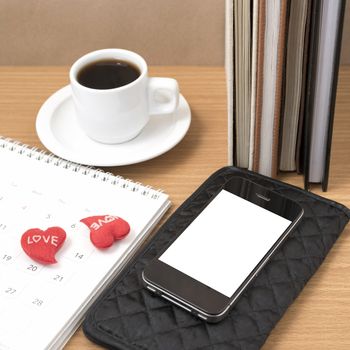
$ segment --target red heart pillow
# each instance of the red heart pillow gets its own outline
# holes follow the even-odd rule
[[[109,215],[104,215],[100,216],[93,216],[85,218],[80,221],[89,227],[90,231],[90,239],[93,244],[98,248],[106,248],[111,246],[117,240],[123,239],[130,231],[130,227],[128,223],[120,217]]]
[[[55,258],[56,254],[63,244],[66,238],[66,233],[62,228],[58,227],[51,227],[44,231],[40,229],[36,228],[27,230],[22,236],[21,241],[22,248],[29,257],[38,262],[44,264],[53,264],[57,262]]]

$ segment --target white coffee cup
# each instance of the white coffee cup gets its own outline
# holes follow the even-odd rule
[[[169,114],[175,111],[178,105],[179,93],[178,84],[175,79],[167,78],[148,78],[148,69],[145,60],[139,55],[131,51],[120,49],[104,49],[88,53],[81,57],[72,65],[69,75],[78,122],[83,131],[92,139],[96,141],[109,144],[126,142],[137,136],[149,121],[150,115],[161,114]],[[115,59],[129,62],[140,70],[140,74],[138,78],[126,85],[110,89],[96,89],[87,87],[79,83],[77,79],[79,72],[85,67],[95,61]]]

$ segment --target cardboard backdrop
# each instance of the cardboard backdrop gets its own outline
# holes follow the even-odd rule
[[[0,65],[55,65],[70,64],[82,54],[96,49],[112,47],[126,48],[139,52],[152,65],[224,65],[224,18],[225,0],[48,0],[0,0]],[[350,63],[350,5],[348,0],[345,22],[342,56],[342,63]]]

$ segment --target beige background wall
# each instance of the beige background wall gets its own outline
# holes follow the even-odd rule
[[[89,51],[101,48],[118,47],[134,50],[143,55],[150,64],[173,65],[224,65],[224,0],[0,0],[0,65],[53,65],[70,64],[79,56]],[[350,63],[350,4],[348,4],[346,15],[342,56],[342,63]]]
[[[0,0],[0,64],[69,64],[86,52],[100,48],[117,47],[134,50],[142,55],[152,64],[176,65],[183,64],[202,64],[222,65],[224,54],[224,0]]]
[[[347,0],[346,7],[345,18],[344,18],[343,39],[341,57],[341,64],[350,64],[350,1],[348,0]]]

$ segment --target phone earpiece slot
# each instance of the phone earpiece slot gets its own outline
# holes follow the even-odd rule
[[[261,199],[266,201],[270,201],[271,199],[264,196],[258,193],[255,194]]]

